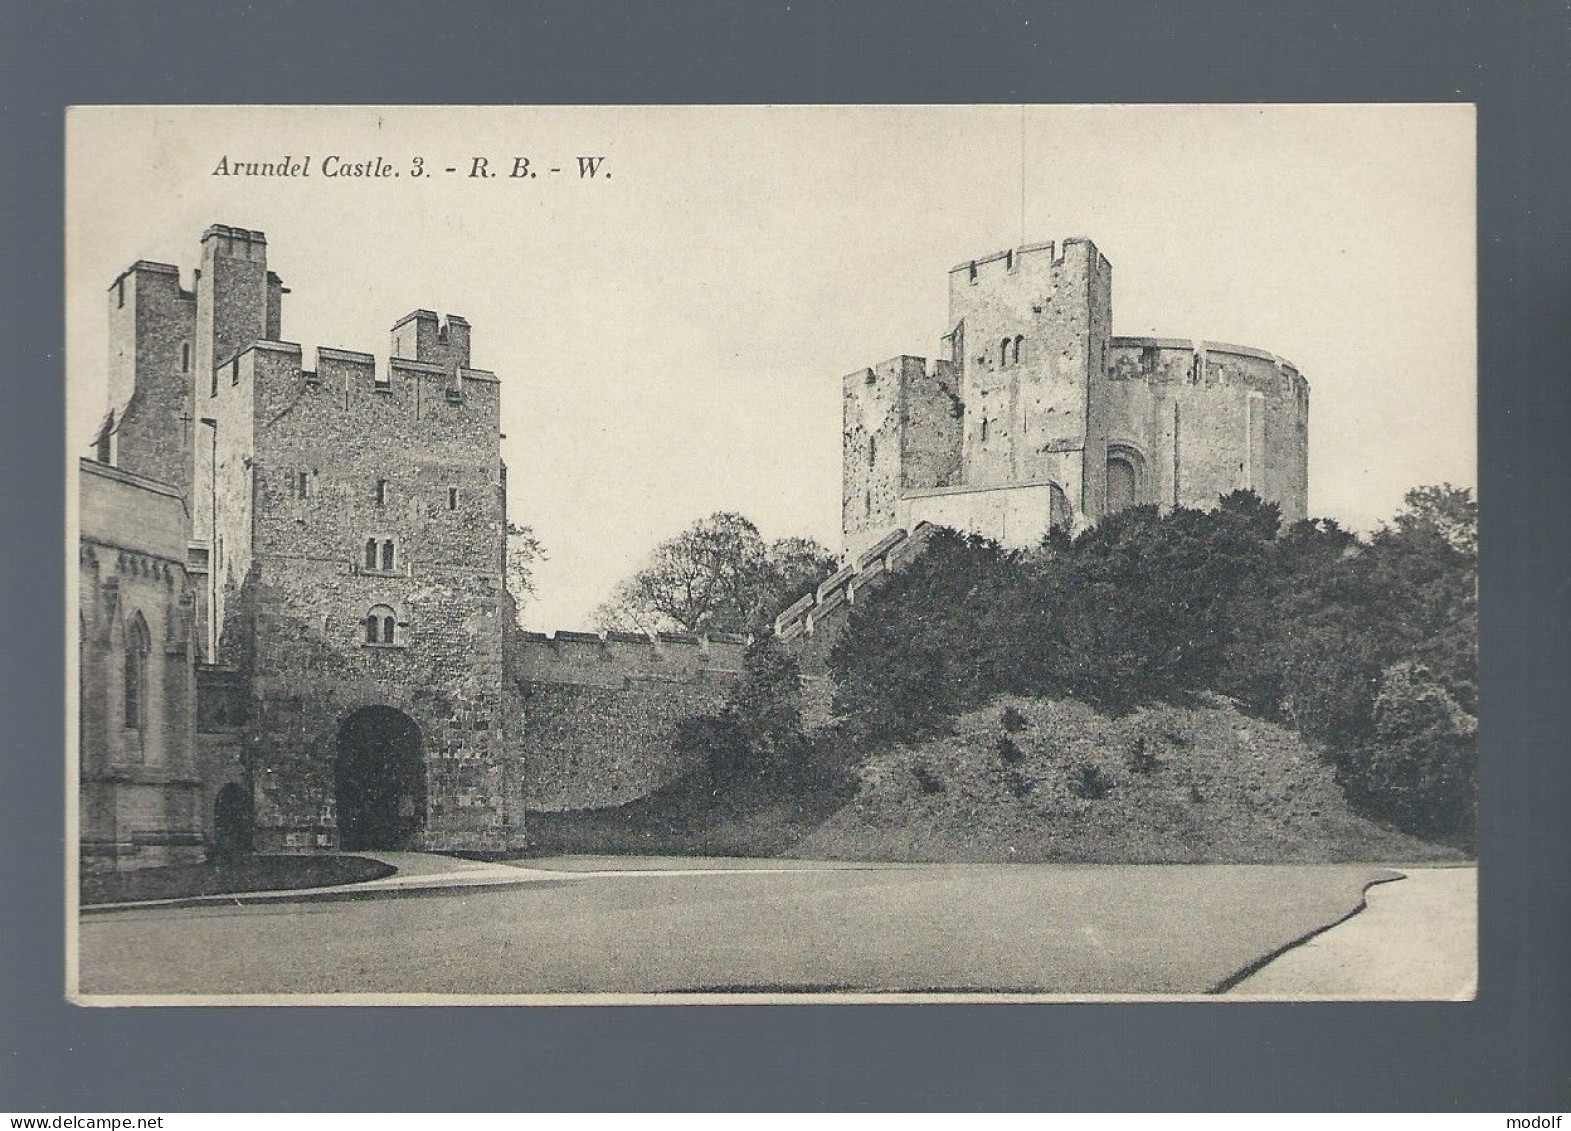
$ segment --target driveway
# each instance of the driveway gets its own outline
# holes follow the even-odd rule
[[[1359,914],[1287,951],[1232,988],[1232,995],[1280,997],[1391,998],[1470,1000],[1477,995],[1477,876],[1475,867],[1402,867],[1403,881],[1373,886],[1366,894],[1367,907]]]
[[[413,887],[352,899],[129,910],[81,917],[80,990],[83,995],[190,996],[231,999],[287,995],[442,995],[476,1000],[541,995],[652,995],[651,1001],[694,993],[765,994],[915,992],[973,994],[1198,994],[1216,990],[1265,957],[1348,916],[1360,906],[1365,887],[1394,873],[1375,866],[874,865],[789,862],[562,858],[525,864],[526,882]],[[425,880],[435,880],[447,865],[430,864]],[[1391,981],[1395,997],[1414,983]]]

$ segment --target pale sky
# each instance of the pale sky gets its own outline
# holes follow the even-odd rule
[[[804,533],[839,550],[840,376],[900,353],[935,356],[946,321],[948,267],[1020,243],[1088,235],[1114,265],[1114,333],[1213,339],[1269,349],[1296,363],[1310,382],[1310,511],[1366,531],[1394,513],[1408,487],[1438,482],[1476,485],[1475,118],[1471,106],[1253,107],[1027,107],[1020,107],[530,108],[75,108],[67,137],[68,450],[82,455],[105,405],[106,287],[137,258],[178,264],[189,288],[203,229],[212,222],[266,231],[270,267],[285,279],[285,340],[354,349],[386,358],[391,323],[417,306],[464,315],[473,325],[473,364],[500,375],[512,519],[533,525],[549,552],[527,620],[540,629],[587,627],[593,607],[662,539],[717,509],[742,511],[770,538]],[[313,156],[308,179],[215,178],[221,156],[256,162]],[[383,156],[403,175],[379,180],[322,177],[328,155],[359,162]],[[579,178],[577,157],[605,156],[597,179]],[[495,179],[467,178],[472,156],[488,156]],[[535,180],[508,178],[515,156],[529,156]],[[431,175],[411,179],[416,154]]]

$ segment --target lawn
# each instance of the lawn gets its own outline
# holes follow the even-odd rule
[[[81,877],[80,902],[83,906],[253,891],[290,890],[362,882],[392,875],[397,869],[382,862],[355,856],[246,856],[228,860]]]

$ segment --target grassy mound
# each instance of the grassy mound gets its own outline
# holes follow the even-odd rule
[[[531,854],[602,854],[759,857],[783,855],[849,799],[849,793],[754,784],[717,789],[701,771],[673,783],[645,797],[617,807],[601,809],[526,813],[526,826]]]
[[[81,877],[80,900],[82,906],[256,891],[291,890],[363,882],[390,876],[398,870],[389,864],[357,856],[268,856],[264,855],[99,875],[85,875]]]
[[[1328,766],[1291,731],[1246,716],[1221,699],[1194,707],[1156,706],[1114,719],[1076,700],[1000,699],[958,718],[951,733],[874,755],[861,767],[857,795],[788,852],[803,858],[914,861],[1238,862],[1243,863],[1450,860],[1460,854],[1382,827],[1351,812]]]

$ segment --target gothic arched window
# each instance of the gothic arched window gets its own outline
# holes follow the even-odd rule
[[[1017,335],[1012,341],[1011,360],[1011,364],[1019,364],[1021,357],[1021,348],[1024,341],[1023,335]]]
[[[1000,350],[999,363],[1001,367],[1007,366],[1010,362],[1011,338],[1005,337],[1000,344]]]
[[[124,726],[130,729],[141,730],[146,719],[148,658],[151,650],[150,636],[144,618],[137,612],[128,624],[125,635],[123,703],[124,707]]]

